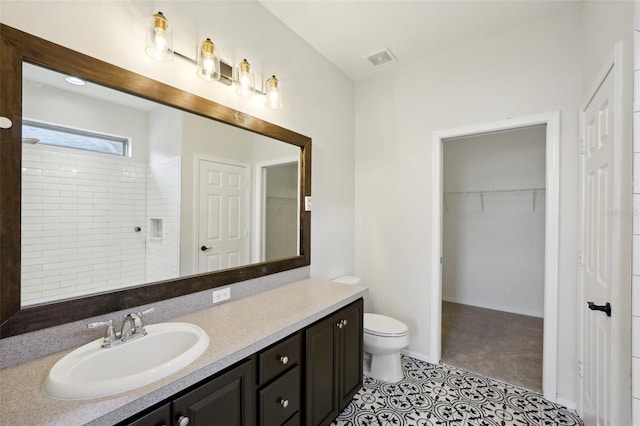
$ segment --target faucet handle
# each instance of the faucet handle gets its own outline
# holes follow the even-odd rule
[[[151,313],[155,311],[156,309],[154,306],[143,311],[138,313],[139,316],[145,315]]]
[[[132,321],[132,325],[134,333],[141,333],[146,334],[145,326],[143,316],[150,313],[155,311],[155,307],[153,307],[143,311],[129,314],[125,318],[129,317]]]
[[[112,326],[113,324],[113,320],[111,319],[107,321],[103,321],[95,322],[87,324],[87,328],[89,329],[100,328],[98,327],[108,326]]]
[[[143,311],[137,313],[137,318],[139,322],[139,327],[144,328],[144,325],[143,316],[148,314],[154,312],[156,308],[154,306]]]

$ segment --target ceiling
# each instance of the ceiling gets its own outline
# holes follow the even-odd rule
[[[417,59],[466,44],[480,37],[501,32],[553,14],[577,2],[573,0],[527,0],[495,1],[475,0],[471,1],[397,0],[364,1],[360,0],[259,0],[264,7],[356,82],[393,67],[406,65]],[[364,57],[386,48],[390,49],[398,61],[374,68]]]

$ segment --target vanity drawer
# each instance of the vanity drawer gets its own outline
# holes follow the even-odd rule
[[[302,338],[300,333],[297,333],[292,336],[278,343],[274,346],[261,352],[258,357],[259,361],[258,375],[258,381],[259,385],[264,384],[276,377],[293,366],[300,364],[302,347]]]
[[[260,426],[278,426],[282,425],[295,414],[300,410],[300,397],[301,387],[300,366],[296,366],[281,377],[259,391],[259,412]]]

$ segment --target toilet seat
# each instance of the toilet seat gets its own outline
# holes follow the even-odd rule
[[[403,323],[393,318],[378,314],[369,313],[365,313],[363,323],[364,333],[376,336],[385,337],[401,337],[408,334],[408,327]]]

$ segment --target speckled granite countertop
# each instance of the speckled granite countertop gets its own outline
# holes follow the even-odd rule
[[[192,323],[201,327],[210,336],[210,345],[204,354],[190,365],[176,373],[149,385],[109,397],[78,401],[56,400],[45,395],[40,388],[50,368],[69,351],[62,352],[12,367],[0,370],[0,425],[112,425],[210,376],[342,307],[364,295],[367,290],[364,286],[340,284],[320,279],[309,279],[290,284],[173,319],[171,321]]]

